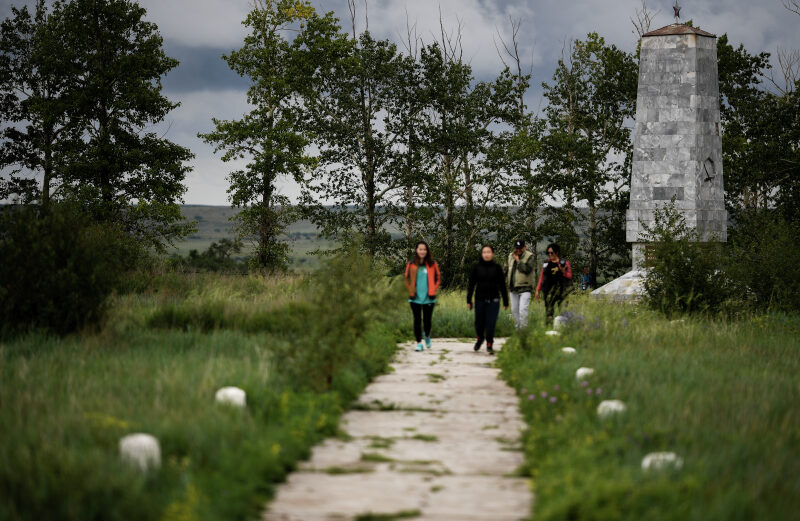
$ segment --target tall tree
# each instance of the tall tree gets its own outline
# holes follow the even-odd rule
[[[7,171],[0,181],[0,199],[12,198],[27,202],[39,202],[46,207],[53,192],[60,184],[66,157],[78,141],[78,126],[68,115],[75,89],[77,74],[68,56],[64,40],[65,30],[61,19],[51,14],[43,0],[38,0],[32,14],[25,5],[20,9],[12,6],[12,15],[0,24],[0,119],[3,123],[0,133],[0,169]]]
[[[546,232],[543,210],[547,193],[546,186],[534,165],[538,158],[543,122],[539,117],[528,110],[525,100],[533,69],[533,61],[528,65],[523,64],[522,52],[520,48],[519,33],[522,26],[522,20],[509,19],[511,32],[509,42],[499,35],[500,45],[497,50],[503,64],[513,74],[518,85],[516,115],[506,152],[500,156],[508,162],[507,172],[509,180],[504,191],[515,208],[514,215],[497,235],[502,244],[509,244],[516,239],[527,239],[530,243],[529,249],[534,257],[534,265],[538,264],[538,252],[537,245]]]
[[[161,78],[178,64],[177,60],[167,57],[162,48],[163,41],[155,24],[144,20],[145,10],[132,0],[73,0],[54,4],[54,15],[60,19],[65,31],[65,45],[70,51],[70,67],[77,75],[69,116],[80,129],[84,143],[70,156],[63,179],[96,218],[119,221],[129,233],[157,248],[189,232],[194,226],[183,222],[178,204],[186,189],[182,182],[190,168],[184,163],[193,157],[190,151],[147,129],[163,121],[169,112],[178,106],[162,95]]]
[[[183,181],[189,169],[184,163],[192,157],[191,152],[145,129],[163,121],[169,111],[178,106],[161,95],[161,77],[178,64],[162,51],[162,39],[153,23],[144,21],[145,10],[130,0],[56,0],[48,11],[45,2],[37,2],[33,17],[25,8],[12,10],[13,16],[3,23],[0,56],[0,108],[4,121],[0,166],[10,169],[9,179],[0,188],[5,196],[21,194],[25,200],[47,203],[58,190],[58,197],[76,197],[96,219],[118,221],[128,233],[157,249],[194,228],[183,222],[177,202],[185,191]],[[41,188],[31,176],[42,176]]]
[[[293,52],[288,37],[291,31],[303,31],[308,20],[316,14],[309,3],[301,0],[254,0],[253,9],[244,23],[251,31],[241,48],[223,57],[232,69],[252,82],[247,94],[248,101],[254,108],[241,119],[230,121],[214,119],[215,131],[200,135],[206,142],[215,144],[217,151],[224,151],[223,162],[246,158],[250,160],[244,169],[229,173],[229,199],[233,205],[244,209],[237,215],[240,237],[254,240],[256,254],[253,260],[256,267],[272,270],[285,267],[288,246],[280,236],[294,217],[288,198],[278,193],[276,183],[281,175],[291,175],[298,181],[302,179],[304,171],[315,164],[315,159],[304,153],[309,141],[298,129],[300,114],[294,80]]]
[[[394,202],[402,186],[401,176],[394,168],[395,147],[401,140],[403,129],[389,124],[388,113],[398,93],[395,88],[402,59],[395,45],[387,40],[377,40],[366,30],[359,34],[356,27],[355,2],[350,0],[352,35],[344,34],[337,20],[330,14],[309,21],[308,29],[294,38],[294,46],[303,63],[297,74],[304,80],[298,89],[306,114],[303,127],[320,150],[318,167],[306,177],[303,203],[312,221],[319,225],[325,237],[347,242],[354,238],[354,233],[363,235],[363,249],[373,257],[387,255],[392,247],[391,237],[386,228],[397,212]]]
[[[567,208],[572,208],[581,203],[586,205],[588,232],[586,248],[592,279],[596,281],[598,269],[606,268],[599,261],[627,251],[627,244],[609,244],[600,242],[600,234],[605,225],[619,225],[619,219],[605,223],[609,211],[619,213],[629,185],[626,157],[631,154],[630,129],[625,123],[633,116],[636,96],[637,70],[633,56],[611,45],[595,33],[590,33],[585,41],[575,41],[567,53],[559,60],[552,84],[543,83],[544,93],[549,102],[546,112],[548,131],[542,142],[543,171],[548,177],[551,188],[561,194],[562,201]]]

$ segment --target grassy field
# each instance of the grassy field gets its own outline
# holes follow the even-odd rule
[[[505,378],[518,391],[522,410],[530,427],[525,439],[526,467],[523,472],[531,477],[536,498],[531,520],[795,520],[800,507],[800,371],[800,316],[766,315],[735,322],[694,319],[671,321],[637,306],[600,303],[576,298],[569,309],[575,315],[568,330],[559,337],[545,336],[540,310],[535,310],[531,330],[511,340],[498,358]],[[683,468],[644,473],[640,462],[648,452],[673,451],[683,459]],[[599,420],[595,409],[603,399],[621,399],[627,406],[627,412],[610,420]],[[576,380],[575,370],[582,366],[596,369],[584,385]],[[569,357],[560,350],[564,345],[577,348],[577,354]]]
[[[397,340],[382,318],[396,306],[398,287],[370,277],[368,264],[354,267],[363,271],[361,280],[335,285],[326,283],[354,266],[337,267],[324,278],[277,278],[164,274],[143,292],[114,297],[102,329],[60,339],[32,334],[0,345],[0,519],[112,519],[129,520],[256,519],[273,488],[317,440],[337,433],[338,416],[373,376],[385,370]],[[148,432],[160,439],[164,464],[160,471],[144,475],[121,462],[117,445],[120,437],[131,432]],[[247,408],[241,411],[214,404],[214,391],[233,384],[247,391]],[[331,309],[327,304],[353,291],[356,284],[362,293]]]
[[[299,275],[275,277],[164,273],[149,281],[130,276],[126,294],[114,296],[102,327],[60,339],[34,334],[0,343],[0,520],[59,519],[231,520],[256,518],[278,482],[325,436],[337,435],[337,419],[373,376],[385,371],[397,343],[412,338],[410,312],[401,285],[369,270],[369,263],[355,257],[333,262],[316,276]],[[800,508],[800,388],[797,376],[800,365],[800,316],[765,315],[735,322],[693,319],[671,322],[639,306],[605,304],[578,297],[571,302],[572,324],[560,337],[545,337],[541,303],[533,305],[530,330],[512,337],[497,359],[505,379],[519,392],[521,408],[530,427],[525,436],[526,466],[520,471],[531,477],[536,497],[532,518],[548,520],[698,520],[793,519]],[[145,476],[119,461],[118,438],[131,432],[150,432],[162,441],[162,470]],[[472,315],[466,310],[463,291],[442,292],[434,314],[433,336],[473,338]],[[643,455],[655,451],[675,451],[685,462],[680,470],[646,473],[639,468]],[[213,403],[215,389],[231,384],[248,391],[248,408],[236,411]],[[629,407],[625,415],[601,422],[594,410],[606,398],[622,399]],[[507,311],[501,311],[497,336],[510,336],[513,330]],[[596,369],[584,387],[573,376],[580,365]],[[559,348],[570,345],[579,353],[565,356]]]
[[[356,258],[333,263],[317,276],[287,276],[275,277],[164,273],[148,283],[131,276],[127,294],[113,297],[103,327],[61,339],[33,334],[0,344],[0,520],[56,519],[221,520],[256,519],[274,488],[319,439],[337,434],[338,417],[372,377],[384,371],[398,341],[411,338],[411,315],[400,283],[370,272],[369,265]],[[160,440],[164,466],[157,472],[144,475],[120,461],[117,441],[132,432],[150,432]],[[471,315],[465,310],[463,293],[444,293],[433,319],[436,336],[472,336]],[[215,390],[232,384],[248,392],[245,411],[214,404]],[[502,334],[511,332],[507,315],[499,323]]]

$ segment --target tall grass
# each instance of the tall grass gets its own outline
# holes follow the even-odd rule
[[[800,317],[783,315],[762,316],[736,322],[693,319],[671,321],[638,306],[615,305],[574,298],[571,308],[574,315],[569,329],[562,337],[547,337],[536,313],[530,330],[510,340],[498,358],[505,379],[518,390],[522,410],[530,428],[525,437],[526,471],[532,478],[537,499],[532,517],[538,520],[694,520],[795,519],[800,505],[800,388],[797,375],[800,369]],[[683,469],[652,473],[644,472],[639,464],[646,453],[672,450],[684,459]],[[600,421],[595,410],[602,399],[622,399],[628,406],[627,412],[614,420]],[[596,369],[585,388],[575,379],[575,370],[582,365]],[[576,347],[578,354],[571,357],[560,352],[562,346]]]
[[[432,318],[432,337],[475,338],[474,319],[474,313],[469,311],[466,306],[466,293],[462,290],[449,290],[438,293]],[[397,337],[405,339],[413,339],[413,323],[410,307],[404,298],[401,305],[392,313],[392,321]],[[496,328],[496,337],[506,337],[511,335],[514,329],[509,309],[505,310],[501,307]]]
[[[385,370],[397,342],[384,317],[398,299],[399,288],[380,279],[363,259],[351,257],[332,262],[316,279],[164,274],[138,293],[116,297],[103,328],[62,339],[33,334],[0,344],[0,519],[165,519],[245,519],[257,517],[273,488],[318,439],[337,433],[338,416],[373,376]],[[144,475],[119,461],[118,438],[131,432],[148,432],[160,439],[164,461],[161,470]],[[214,404],[214,391],[232,384],[247,391],[247,408],[240,410]],[[357,279],[333,285],[349,269],[361,274]],[[314,373],[307,371],[308,363],[325,369]],[[362,291],[353,299],[353,285]]]

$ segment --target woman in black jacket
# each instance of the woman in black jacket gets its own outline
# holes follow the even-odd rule
[[[467,294],[467,307],[472,310],[472,295],[475,290],[475,326],[477,338],[473,349],[478,352],[485,338],[487,344],[487,351],[490,355],[494,353],[493,349],[494,333],[500,305],[500,300],[502,296],[503,308],[508,309],[509,299],[505,281],[505,277],[501,266],[494,262],[494,248],[489,245],[483,245],[481,252],[481,260],[474,265],[470,275]]]

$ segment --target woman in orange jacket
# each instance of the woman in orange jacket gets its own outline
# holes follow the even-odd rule
[[[441,277],[438,265],[433,258],[427,243],[420,240],[416,245],[414,259],[406,265],[404,280],[413,316],[415,337],[417,342],[416,351],[423,351],[423,322],[424,324],[424,333],[425,347],[430,349],[432,344],[430,336],[432,315],[436,300],[436,293],[441,281]]]

